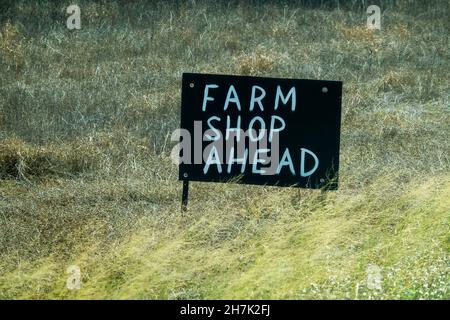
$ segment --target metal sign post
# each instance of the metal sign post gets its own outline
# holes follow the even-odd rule
[[[189,180],[183,180],[182,198],[181,207],[181,209],[184,213],[187,209],[188,202],[189,186]]]

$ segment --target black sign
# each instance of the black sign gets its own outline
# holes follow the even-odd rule
[[[338,180],[341,104],[342,82],[332,81],[270,78],[184,73],[182,83],[180,159],[179,180],[224,182],[317,188],[337,189]]]

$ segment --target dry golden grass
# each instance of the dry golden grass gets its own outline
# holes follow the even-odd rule
[[[51,2],[7,1],[0,19],[0,298],[230,298],[449,299],[450,145],[448,18],[449,1],[380,1],[383,11],[382,30],[366,30],[363,1],[321,1],[280,3],[259,1],[232,3],[208,1],[182,2],[119,2],[81,1],[82,30],[66,30],[64,5]],[[191,183],[189,212],[180,213],[180,184],[177,180],[177,167],[170,160],[170,133],[179,126],[180,74],[190,71],[336,80],[344,81],[341,146],[340,191],[330,192],[229,184]],[[81,290],[66,289],[67,268],[73,264],[81,267]],[[366,283],[368,266],[378,265],[382,274],[382,290],[371,289]]]
[[[244,54],[238,57],[237,57],[236,61],[238,66],[238,73],[248,75],[261,75],[269,73],[273,70],[275,63],[278,59],[274,55],[273,53],[269,52],[266,48],[262,47],[258,47],[255,51],[250,54]]]
[[[24,67],[25,60],[24,59],[24,53],[23,44],[21,43],[22,39],[21,39],[17,29],[10,21],[7,21],[2,27],[0,31],[0,52],[1,62],[5,64],[7,67],[11,67],[17,70]]]

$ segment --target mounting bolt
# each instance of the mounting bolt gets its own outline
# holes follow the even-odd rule
[[[187,178],[188,176],[187,172],[186,174],[185,172],[183,175],[184,178]]]
[[[320,181],[319,179],[320,183],[324,183],[325,181],[325,179],[321,178],[320,177]]]
[[[327,93],[328,92],[328,88],[327,87],[323,87],[322,90],[323,93]]]
[[[190,85],[190,88],[194,88],[194,83],[190,83],[189,87]]]

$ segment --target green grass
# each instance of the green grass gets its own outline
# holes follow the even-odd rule
[[[383,14],[381,31],[368,31],[365,26],[364,1],[335,1],[286,3],[254,1],[248,3],[200,1],[192,2],[80,2],[82,30],[72,31],[65,29],[65,7],[47,2],[9,1],[0,15],[0,298],[107,298],[180,299],[184,298],[397,299],[450,299],[450,185],[449,40],[449,2],[379,1]],[[177,166],[170,161],[170,134],[179,124],[181,72],[201,72],[342,80],[344,84],[341,147],[340,190],[333,192],[228,184],[191,183],[189,211],[180,213],[181,184],[177,180]],[[68,290],[66,269],[73,264],[81,267],[81,290]],[[367,284],[367,267],[374,264],[381,268],[382,290],[371,289]]]

